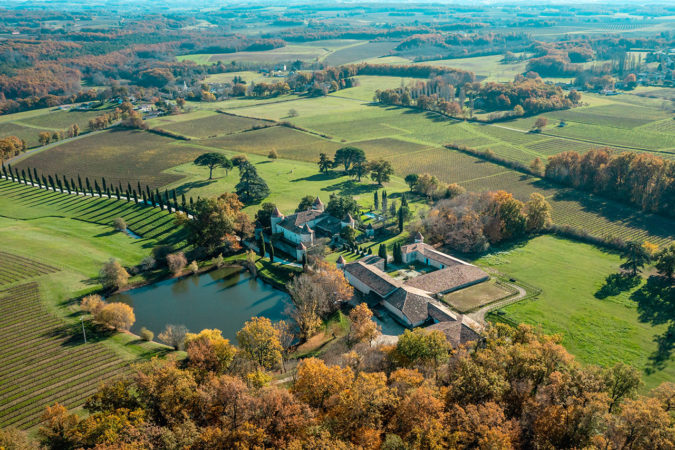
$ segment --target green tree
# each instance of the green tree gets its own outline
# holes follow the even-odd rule
[[[344,195],[337,196],[332,194],[326,207],[326,212],[337,218],[342,218],[349,214],[356,215],[359,210],[358,204],[353,197]]]
[[[335,154],[333,164],[334,166],[341,165],[344,167],[344,171],[348,173],[353,164],[360,162],[365,162],[366,159],[364,151],[358,148],[349,146],[337,150]]]
[[[401,365],[411,367],[409,366],[433,367],[435,372],[439,365],[448,359],[451,348],[445,336],[442,332],[437,330],[430,331],[420,328],[411,331],[407,330],[400,336],[395,349],[395,356]]]
[[[356,178],[359,183],[362,178],[368,174],[370,170],[370,166],[368,162],[364,160],[359,160],[354,162],[351,168],[348,172],[350,175]]]
[[[387,257],[388,259],[386,244],[380,244],[378,251],[378,256],[379,256],[384,259],[384,264],[386,270],[387,264]]]
[[[274,203],[266,202],[261,205],[261,207],[256,213],[255,217],[256,219],[264,229],[269,229],[271,225],[271,217],[277,207]]]
[[[369,166],[370,170],[370,175],[373,180],[377,182],[379,186],[382,186],[384,182],[390,181],[390,177],[394,172],[393,168],[390,162],[382,159],[370,162]]]
[[[209,168],[209,180],[213,179],[212,178],[213,169],[217,167],[225,168],[227,169],[232,168],[232,163],[225,155],[218,153],[212,152],[210,153],[206,153],[201,155],[195,159],[194,164],[200,166],[204,166]]]
[[[300,212],[308,210],[312,208],[315,198],[314,196],[310,195],[305,195],[301,200],[296,209],[296,212]]]
[[[672,281],[675,270],[675,243],[672,243],[670,246],[665,248],[659,252],[656,256],[656,260],[655,267],[660,274],[666,278]]]
[[[377,210],[379,209],[379,194],[377,190],[375,190],[373,195],[374,205],[374,209]]]
[[[414,189],[420,176],[417,174],[409,174],[405,176],[405,181],[408,185],[412,193]]]
[[[263,233],[261,231],[259,239],[259,254],[261,257],[265,257],[266,253],[265,242]]]
[[[266,182],[259,176],[255,167],[249,163],[240,164],[240,169],[241,173],[240,178],[240,182],[235,186],[235,190],[240,199],[246,204],[255,203],[261,200],[269,195],[269,188]]]
[[[636,276],[642,267],[650,261],[649,255],[641,243],[636,241],[631,241],[626,244],[626,246],[621,255],[625,260],[620,266],[622,269],[630,271],[632,276]]]
[[[333,161],[324,153],[320,153],[319,158],[318,164],[320,172],[324,173],[328,171],[333,165]]]

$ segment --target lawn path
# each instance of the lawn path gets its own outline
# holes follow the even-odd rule
[[[517,285],[513,284],[506,284],[506,285],[514,288],[518,291],[517,295],[513,296],[507,298],[487,305],[473,312],[466,315],[482,325],[486,324],[485,323],[485,315],[493,310],[501,308],[518,301],[525,297],[527,293],[525,289]]]

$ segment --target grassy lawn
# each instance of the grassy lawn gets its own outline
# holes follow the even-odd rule
[[[466,313],[485,305],[505,298],[515,294],[515,291],[507,288],[499,284],[493,279],[491,280],[450,293],[444,296],[442,300],[456,310],[462,313]]]
[[[662,362],[662,366],[654,365],[651,358],[658,349],[657,339],[668,338],[666,324],[654,324],[643,318],[643,305],[637,299],[638,287],[601,299],[595,296],[605,283],[605,278],[619,270],[620,256],[599,249],[593,246],[550,236],[543,236],[502,251],[497,250],[477,260],[478,264],[492,268],[511,277],[542,289],[542,293],[538,297],[511,305],[503,309],[506,319],[515,322],[523,322],[539,326],[545,333],[562,333],[564,345],[583,363],[607,365],[622,361],[642,369],[647,387],[652,387],[663,381],[672,381],[675,376],[675,364],[671,358]]]
[[[354,196],[363,206],[372,205],[374,191],[378,188],[373,182],[364,178],[361,184],[348,177],[336,172],[320,174],[316,163],[294,161],[286,159],[270,160],[264,156],[248,153],[248,158],[256,167],[260,176],[269,184],[271,195],[263,201],[275,203],[285,214],[292,213],[305,195],[319,196],[326,204],[331,193],[347,193]],[[227,176],[222,168],[214,171],[214,179],[209,181],[207,168],[199,167],[190,163],[173,168],[169,172],[184,177],[181,181],[170,185],[169,189],[176,189],[177,193],[185,192],[191,196],[209,197],[232,191],[239,180],[238,170],[234,169]],[[386,183],[385,188],[389,194],[407,191],[407,186],[399,177],[394,177],[390,183]],[[259,205],[253,205],[246,208],[252,215],[258,209]],[[234,156],[240,152],[222,151],[229,156]],[[210,151],[205,146],[203,151]]]

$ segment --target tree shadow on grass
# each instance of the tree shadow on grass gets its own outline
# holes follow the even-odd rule
[[[306,177],[298,178],[289,181],[293,182],[308,181],[312,182],[327,181],[332,180],[343,177],[344,175],[342,172],[331,171],[323,173],[317,173]]]
[[[599,299],[604,299],[610,296],[615,296],[621,293],[636,287],[640,284],[641,276],[634,276],[624,273],[615,273],[607,276],[605,280],[605,284],[593,295]]]
[[[187,194],[190,190],[204,187],[217,182],[218,181],[218,177],[210,180],[206,180],[189,182],[183,184],[176,188],[175,189],[176,195],[179,196],[185,194]]]
[[[330,192],[339,191],[340,194],[345,195],[351,195],[349,196],[371,193],[376,190],[378,190],[377,184],[363,184],[355,180],[347,180],[322,188],[321,190]]]
[[[663,369],[670,359],[675,348],[675,286],[661,277],[655,276],[650,276],[646,283],[639,289],[631,294],[631,299],[635,301],[638,306],[639,320],[656,326],[667,324],[667,329],[660,335],[656,336],[654,340],[657,344],[657,350],[649,357],[650,365],[647,369],[648,373]]]

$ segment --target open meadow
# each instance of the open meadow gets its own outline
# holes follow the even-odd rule
[[[607,365],[622,361],[637,367],[643,372],[646,387],[650,388],[675,377],[675,361],[671,355],[673,318],[666,315],[654,315],[654,308],[666,307],[669,300],[644,296],[646,280],[642,279],[639,285],[613,291],[606,295],[601,295],[608,276],[619,272],[620,258],[618,254],[604,251],[593,246],[551,236],[541,236],[522,244],[516,244],[497,249],[475,261],[479,265],[495,270],[509,277],[541,289],[541,293],[533,298],[509,305],[491,316],[496,320],[505,320],[511,323],[526,323],[540,327],[546,334],[562,333],[564,346],[583,363]]]

